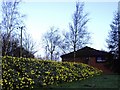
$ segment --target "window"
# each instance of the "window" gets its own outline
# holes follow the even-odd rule
[[[105,58],[101,57],[97,57],[97,62],[105,62],[107,60]]]

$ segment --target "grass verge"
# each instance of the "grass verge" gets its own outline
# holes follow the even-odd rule
[[[81,81],[77,81],[69,83],[65,83],[57,85],[52,85],[48,88],[107,88],[111,89],[109,88],[115,89],[116,87],[116,89],[120,88],[120,75],[101,75],[99,76],[95,76]]]

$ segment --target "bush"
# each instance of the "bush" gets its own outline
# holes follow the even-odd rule
[[[49,85],[55,84],[59,84],[65,82],[70,82],[85,79],[92,76],[101,74],[102,72],[102,71],[87,65],[82,63],[63,62],[49,61],[44,61],[35,59],[27,58],[19,58],[7,56],[6,56],[2,58],[2,86],[3,90],[16,90],[31,89],[35,87],[45,87]]]

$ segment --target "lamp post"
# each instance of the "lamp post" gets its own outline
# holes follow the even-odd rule
[[[21,31],[20,40],[20,57],[22,57],[22,34],[23,26],[19,27]]]
[[[21,44],[20,53],[20,57],[22,57],[22,33],[23,27],[24,26],[20,27],[21,31]]]

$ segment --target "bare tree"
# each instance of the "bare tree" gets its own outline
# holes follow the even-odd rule
[[[51,29],[47,32],[46,32],[43,38],[45,50],[46,50],[46,55],[51,57],[49,58],[52,60],[57,58],[58,57],[54,57],[59,54],[57,49],[60,47],[58,47],[61,41],[61,37],[58,32],[58,29],[54,29],[54,27],[50,28]]]
[[[18,47],[19,43],[19,42],[18,38],[14,37],[17,35],[12,34],[10,38],[9,37],[9,41],[7,41],[8,45],[7,52],[5,54],[6,47],[6,43],[5,43],[7,39],[6,40],[7,36],[6,33],[2,33],[1,38],[2,36],[2,56],[7,55],[11,55],[12,56],[14,50]]]
[[[60,42],[58,46],[61,52],[61,54],[66,54],[70,52],[71,50],[70,46],[71,47],[69,44],[71,43],[69,42],[70,38],[68,37],[68,33],[64,33],[63,31],[61,39],[61,44]]]
[[[13,34],[22,23],[23,25],[22,17],[25,15],[21,15],[18,9],[18,7],[21,1],[19,0],[13,0],[11,1],[7,0],[3,0],[2,5],[2,22],[0,23],[0,27],[2,31],[2,33],[0,34],[6,33],[5,36],[6,34],[5,46],[6,44],[5,48],[6,46],[5,51],[5,56],[7,53],[7,51],[9,47],[8,48],[8,43],[10,39],[12,32]]]
[[[76,9],[73,15],[73,24],[71,23],[69,24],[70,28],[70,31],[65,34],[64,33],[65,39],[65,43],[69,45],[66,46],[69,46],[71,52],[72,49],[74,52],[74,59],[75,61],[76,53],[75,55],[76,50],[77,50],[89,43],[89,39],[90,39],[88,31],[87,33],[87,29],[86,25],[89,19],[87,19],[88,13],[84,14],[83,11],[84,3],[77,2],[76,5]]]
[[[23,42],[23,46],[25,49],[26,50],[30,53],[28,54],[34,54],[38,51],[36,49],[35,51],[36,43],[37,42],[34,42],[31,36],[31,35],[26,32],[24,33]]]

